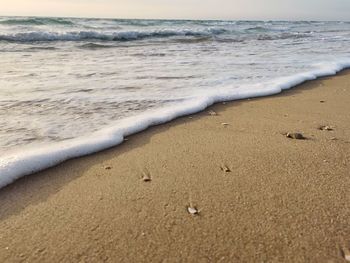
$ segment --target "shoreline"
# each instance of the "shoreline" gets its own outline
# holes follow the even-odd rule
[[[58,262],[67,260],[144,261],[166,259],[171,262],[176,260],[241,262],[267,261],[292,262],[343,262],[341,251],[349,247],[350,228],[348,222],[350,197],[346,194],[350,180],[348,175],[350,157],[348,103],[350,96],[350,70],[345,70],[332,77],[324,77],[307,82],[276,95],[216,104],[203,111],[190,116],[180,117],[168,123],[152,127],[142,132],[127,137],[127,141],[117,147],[87,156],[70,160],[38,173],[24,177],[0,190],[0,225],[2,232],[0,243],[0,259],[4,261],[37,260]],[[281,134],[288,131],[302,133],[309,139],[304,141],[291,140]],[[188,205],[197,207],[200,211],[198,216],[189,215],[186,209]],[[330,125],[334,131],[319,131],[319,125]],[[143,182],[142,177],[146,172],[151,178],[151,182]],[[213,111],[218,114],[212,117],[207,111]],[[226,166],[231,172],[223,171]]]
[[[125,137],[145,131],[151,127],[168,123],[182,117],[201,112],[218,103],[223,102],[239,101],[263,97],[273,96],[294,88],[306,82],[322,78],[336,75],[340,72],[346,70],[350,67],[349,61],[345,60],[340,60],[337,62],[332,62],[327,66],[323,66],[308,72],[300,73],[291,76],[278,78],[263,85],[268,85],[268,88],[249,90],[243,91],[231,94],[233,92],[214,94],[208,94],[204,97],[191,101],[186,101],[182,104],[164,108],[123,119],[115,126],[108,127],[83,137],[59,142],[36,148],[30,147],[21,151],[3,155],[0,160],[1,164],[0,169],[0,189],[24,176],[33,174],[55,166],[68,160],[82,157],[97,153],[104,150],[115,147],[124,142]]]

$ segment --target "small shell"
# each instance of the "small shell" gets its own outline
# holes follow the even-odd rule
[[[350,253],[349,249],[345,248],[343,248],[342,251],[344,258],[346,261],[350,262]]]
[[[143,178],[141,179],[145,182],[150,182],[152,180],[150,175],[147,173],[143,173]]]
[[[225,172],[226,173],[227,173],[231,172],[230,168],[225,165],[224,164],[221,168],[221,170]]]
[[[230,125],[228,124],[230,123],[221,123],[221,125],[226,126]]]
[[[333,128],[327,125],[321,125],[323,126],[319,126],[319,130],[328,131],[333,131]]]
[[[187,209],[189,213],[193,215],[197,215],[199,212],[196,207],[190,207],[190,205]]]
[[[212,116],[217,116],[218,115],[215,111],[211,110],[207,112],[209,113],[208,114]]]
[[[300,140],[307,139],[302,135],[304,134],[298,133],[288,133],[287,132],[286,137],[294,139]]]

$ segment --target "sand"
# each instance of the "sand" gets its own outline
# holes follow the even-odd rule
[[[344,258],[350,243],[350,71],[344,71],[337,76],[312,81],[276,96],[219,104],[199,114],[181,118],[130,137],[120,146],[94,155],[69,161],[50,169],[24,178],[0,190],[0,262],[198,262],[346,262]],[[300,132],[308,139],[304,140],[289,139],[284,134],[288,132]],[[335,130],[319,130],[320,125],[327,125]],[[189,205],[199,213],[194,215],[188,212]]]

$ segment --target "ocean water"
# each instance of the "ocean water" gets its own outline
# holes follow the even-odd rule
[[[275,94],[302,82],[326,75],[331,75],[342,69],[350,66],[350,22],[280,21],[205,21],[93,19],[60,18],[0,17],[0,188],[22,176],[54,165],[67,159],[95,152],[121,143],[124,137],[153,125],[169,121],[177,117],[202,110],[215,102]]]

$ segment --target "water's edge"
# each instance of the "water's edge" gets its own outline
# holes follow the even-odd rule
[[[24,176],[32,174],[57,165],[67,160],[92,154],[119,145],[124,141],[124,137],[140,132],[148,128],[156,125],[163,124],[180,117],[200,112],[213,104],[225,101],[231,101],[259,97],[274,95],[280,93],[284,90],[292,88],[301,84],[307,81],[314,80],[321,77],[332,76],[343,70],[350,68],[350,60],[335,63],[331,63],[326,67],[321,67],[316,70],[287,77],[277,79],[271,82],[268,88],[259,90],[253,89],[238,93],[224,94],[214,94],[192,100],[179,105],[141,114],[137,116],[124,119],[115,126],[107,128],[84,137],[51,144],[40,149],[29,149],[0,157],[0,189]]]

